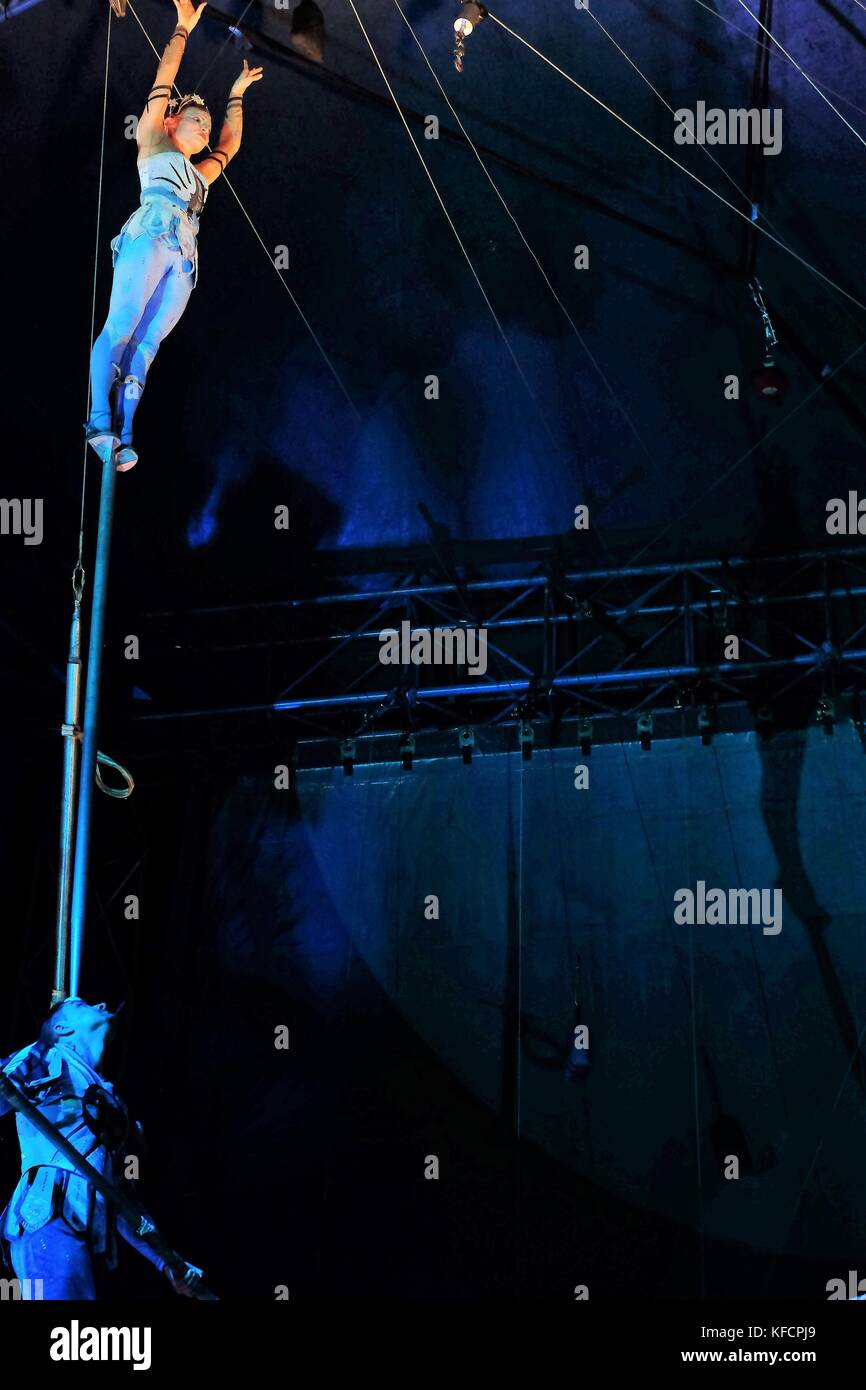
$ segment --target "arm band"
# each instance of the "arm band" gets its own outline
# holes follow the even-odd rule
[[[243,96],[235,96],[228,99],[226,110],[234,104],[236,103],[242,105],[243,100]]]
[[[148,95],[146,106],[146,110],[151,100],[165,100],[170,96],[171,88],[167,86],[157,86],[152,89]]]
[[[209,151],[207,155],[203,158],[213,158],[223,160],[226,162],[220,166],[223,170],[229,161],[228,155],[223,151],[219,149],[214,149]]]

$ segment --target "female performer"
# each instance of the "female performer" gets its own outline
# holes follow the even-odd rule
[[[243,125],[243,99],[246,89],[263,76],[261,67],[250,68],[244,58],[243,70],[231,88],[224,123],[216,146],[193,163],[191,157],[207,150],[212,118],[202,98],[195,93],[172,99],[172,89],[189,36],[207,6],[186,0],[173,0],[179,21],[165,49],[137,129],[138,171],[141,187],[140,205],[112,242],[114,274],[108,318],[93,347],[91,357],[91,416],[85,427],[87,439],[103,460],[113,451],[118,471],[127,471],[138,461],[132,438],[133,417],[145,383],[147,372],[162,341],[179,321],[198,277],[197,232],[208,189],[240,148]]]

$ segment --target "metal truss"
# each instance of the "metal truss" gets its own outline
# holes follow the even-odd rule
[[[538,746],[639,738],[647,747],[653,738],[697,732],[707,741],[716,730],[757,725],[765,731],[818,718],[829,732],[846,696],[856,702],[844,708],[859,720],[858,692],[866,682],[866,545],[762,558],[715,559],[573,572],[553,561],[522,575],[465,581],[455,573],[446,582],[388,587],[140,615],[137,625],[142,653],[135,680],[151,700],[147,711],[116,722],[129,746],[149,755],[253,746],[290,745],[301,766],[355,761],[351,740],[372,739],[365,756],[407,759],[503,746]],[[473,676],[466,665],[383,665],[381,632],[407,623],[408,631],[471,628],[487,633],[487,671]]]

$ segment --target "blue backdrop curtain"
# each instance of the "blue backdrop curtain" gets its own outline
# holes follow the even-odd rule
[[[247,1115],[225,1114],[225,1125],[295,1156],[329,1140],[320,1116],[332,1107],[311,1076],[326,1054],[346,1077],[363,1068],[373,999],[387,999],[417,1043],[442,1061],[457,1084],[502,1123],[593,1186],[641,1210],[718,1239],[846,1262],[862,1251],[866,1205],[861,1179],[866,1148],[863,1079],[850,1042],[866,1023],[863,878],[866,819],[863,752],[849,725],[834,736],[786,734],[765,747],[752,735],[719,736],[709,748],[672,739],[643,754],[636,745],[597,747],[588,760],[590,788],[574,788],[575,750],[476,756],[470,768],[457,760],[371,766],[362,741],[353,778],[333,769],[299,773],[295,791],[277,792],[267,773],[242,777],[221,805],[212,830],[205,904],[204,973],[257,1000],[250,1027],[266,1035],[282,1022],[291,1029],[290,1061],[269,1060],[246,1090]],[[676,926],[673,893],[700,880],[710,887],[784,888],[783,930],[766,936],[759,926]],[[585,1081],[568,1082],[565,1067],[575,1017],[590,1027],[592,1064]],[[407,1158],[420,1175],[423,1153],[438,1153],[450,1182],[456,1177],[437,1146],[437,1114],[419,1098],[420,1149]],[[201,1030],[201,1068],[218,1075],[219,1028]],[[722,1164],[730,1152],[740,1159],[740,1180],[724,1181]]]

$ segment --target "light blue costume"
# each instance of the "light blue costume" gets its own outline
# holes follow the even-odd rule
[[[112,242],[114,274],[108,318],[91,350],[91,425],[102,429],[117,427],[124,445],[132,442],[132,421],[150,366],[161,343],[179,321],[198,276],[197,232],[209,186],[189,159],[177,149],[153,154],[138,162],[141,203]],[[111,392],[117,382],[122,393],[113,421]]]
[[[129,1227],[85,1178],[77,1173],[68,1158],[21,1113],[16,1114],[22,1174],[5,1212],[0,1217],[0,1236],[8,1244],[12,1265],[25,1297],[39,1297],[37,1281],[42,1280],[41,1296],[45,1299],[94,1299],[92,1254],[104,1254],[108,1268],[116,1266],[116,1231],[161,1271],[165,1263]],[[52,1046],[36,1043],[17,1052],[1,1068],[91,1165],[112,1182],[126,1185],[122,1168],[133,1138],[128,1113],[112,1086],[85,1059],[59,1041]],[[101,1117],[96,1126],[86,1118],[85,1110]],[[9,1108],[0,1096],[0,1116]]]

